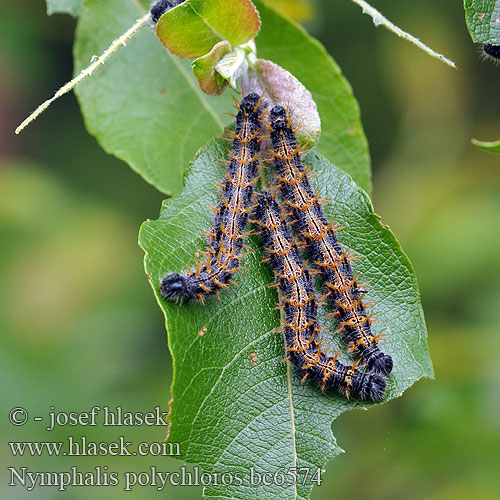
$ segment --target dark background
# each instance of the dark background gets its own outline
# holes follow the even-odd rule
[[[309,30],[324,43],[343,70],[358,98],[373,160],[374,204],[384,223],[391,226],[416,269],[429,331],[429,345],[437,380],[420,381],[400,399],[370,410],[345,413],[332,426],[338,442],[347,452],[328,464],[324,484],[313,492],[312,498],[478,500],[500,498],[500,375],[499,358],[500,156],[480,151],[470,144],[471,137],[487,140],[500,139],[500,68],[479,60],[480,47],[471,43],[465,24],[462,2],[455,0],[422,0],[418,2],[379,0],[374,3],[387,17],[457,63],[455,71],[381,28],[349,1],[313,1],[309,19],[302,18]],[[14,406],[25,406],[32,415],[46,416],[51,405],[60,411],[84,411],[95,405],[122,406],[131,411],[149,410],[170,400],[171,365],[162,318],[143,272],[143,255],[136,242],[140,222],[157,216],[163,196],[118,160],[106,155],[86,132],[74,95],[65,96],[18,137],[12,131],[35,107],[72,76],[71,46],[75,21],[66,15],[46,16],[43,0],[3,0],[0,9],[0,284],[1,470],[0,497],[16,499],[29,496],[21,490],[7,487],[6,466],[27,466],[35,470],[67,470],[75,464],[82,471],[105,465],[116,471],[178,470],[182,462],[164,458],[81,458],[69,461],[63,457],[13,458],[5,442],[19,440],[62,440],[72,433],[95,441],[110,440],[124,433],[117,429],[79,427],[46,433],[38,423],[15,428],[8,424],[7,413]],[[146,486],[128,495],[132,498],[201,498],[201,487],[171,488],[165,493]],[[69,490],[64,498],[124,498],[121,487]],[[125,433],[132,442],[163,441],[165,429],[138,427]],[[36,488],[36,499],[55,498],[53,488]],[[300,0],[286,2],[269,0],[293,13]]]

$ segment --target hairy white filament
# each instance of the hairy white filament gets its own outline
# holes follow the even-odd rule
[[[371,16],[376,27],[377,26],[382,25],[402,38],[412,43],[433,57],[437,58],[446,64],[456,69],[455,63],[441,54],[436,52],[412,35],[402,30],[390,21],[377,10],[365,1],[363,0],[350,0],[363,8],[363,12]]]
[[[43,103],[27,118],[16,128],[15,133],[18,134],[30,123],[34,120],[49,107],[52,102],[70,91],[79,83],[89,76],[113,54],[120,46],[125,45],[126,41],[130,38],[144,25],[150,20],[151,14],[148,12],[123,34],[112,42],[110,46],[105,50],[101,56],[92,61],[90,65],[79,73],[74,79],[67,83],[58,90],[53,97],[47,100]]]

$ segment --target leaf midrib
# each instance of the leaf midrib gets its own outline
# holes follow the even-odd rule
[[[221,40],[224,40],[224,37],[214,29],[214,27],[210,25],[206,19],[191,5],[190,6],[190,7],[200,18],[203,22],[210,30],[215,36]]]
[[[286,373],[287,379],[287,398],[289,402],[290,414],[290,424],[292,439],[292,466],[296,471],[297,463],[297,455],[295,435],[295,413],[293,401],[293,394],[291,382],[291,362],[287,360],[287,369]],[[293,485],[294,487],[294,499],[298,499],[297,484],[296,480]]]
[[[290,417],[290,428],[292,447],[292,467],[296,469],[297,465],[296,426],[295,428],[295,410],[293,400],[293,393],[291,363],[287,360],[286,378],[287,376],[287,394],[286,399],[288,400]],[[211,390],[205,397],[199,407],[192,424],[189,435],[186,456],[189,456],[189,449],[192,442],[192,433],[197,419],[203,406],[218,384],[227,368],[245,351],[251,346],[274,331],[266,332],[250,343],[242,347],[239,352],[235,354],[231,360],[222,367],[210,367],[222,370],[217,380],[213,385]],[[258,288],[253,288],[243,295],[234,298],[222,308],[217,311],[217,315],[226,308],[233,307],[235,302],[243,299],[249,295],[255,294],[256,290],[266,285],[261,284]],[[299,499],[296,481],[293,485],[293,500]],[[183,393],[178,397],[182,397],[188,388],[184,388]],[[208,320],[207,324],[213,321],[213,316]],[[201,197],[196,197],[197,202],[201,202]],[[284,320],[283,311],[281,311],[281,319]],[[174,384],[172,387],[172,396],[174,391]],[[221,455],[229,447],[225,447]],[[193,343],[197,340],[193,338]],[[182,209],[180,213],[185,212]],[[187,348],[186,352],[190,351]],[[178,217],[179,211],[176,215]],[[167,326],[169,322],[167,319]]]

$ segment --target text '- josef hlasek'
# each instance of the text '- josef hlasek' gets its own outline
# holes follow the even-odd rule
[[[21,407],[17,407],[12,409],[9,414],[9,419],[11,424],[17,426],[21,426],[27,423],[31,420],[35,422],[49,422],[45,430],[50,431],[57,427],[72,426],[140,426],[144,425],[149,426],[167,426],[165,418],[168,413],[164,411],[159,407],[155,407],[152,411],[145,412],[139,411],[134,412],[124,410],[122,406],[111,408],[108,406],[94,406],[88,411],[83,411],[79,412],[73,411],[56,411],[54,406],[51,406],[46,418],[39,416],[31,416],[27,409]]]

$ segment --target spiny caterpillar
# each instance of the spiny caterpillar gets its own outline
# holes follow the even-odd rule
[[[280,308],[284,309],[283,331],[285,338],[285,348],[288,352],[287,358],[304,372],[304,380],[309,377],[318,381],[321,385],[323,391],[331,386],[348,398],[351,393],[356,393],[363,399],[381,400],[385,393],[386,381],[382,375],[375,373],[364,373],[357,368],[358,361],[352,365],[343,365],[337,358],[340,351],[333,356],[327,356],[328,349],[322,350],[322,343],[318,339],[319,327],[317,317],[317,300],[309,272],[287,227],[287,222],[284,213],[268,192],[264,192],[258,195],[258,202],[255,212],[256,222],[260,227],[260,232],[269,261],[273,269],[282,300]]]
[[[483,47],[483,52],[486,58],[490,59],[492,61],[496,64],[500,64],[500,45],[485,44]]]
[[[220,200],[215,210],[214,224],[208,235],[208,249],[204,253],[205,261],[197,262],[195,271],[188,270],[186,275],[171,274],[162,279],[160,290],[163,298],[188,301],[196,297],[202,302],[205,295],[216,294],[223,288],[227,288],[233,274],[241,268],[239,261],[242,257],[243,239],[247,234],[245,230],[249,212],[252,207],[253,186],[257,180],[257,158],[259,154],[261,139],[260,135],[262,107],[259,95],[252,93],[242,99],[236,118],[236,126],[233,134],[231,159],[228,163],[224,181],[220,186]]]
[[[369,370],[387,375],[391,372],[393,365],[392,358],[381,351],[377,344],[380,337],[372,334],[371,329],[372,315],[367,315],[362,299],[366,292],[358,281],[358,275],[354,276],[350,264],[351,257],[340,245],[335,234],[338,229],[324,217],[318,198],[319,193],[315,194],[309,184],[310,173],[304,168],[294,132],[290,124],[290,115],[282,106],[275,106],[270,112],[271,126],[272,156],[276,167],[278,184],[285,202],[291,209],[300,234],[306,244],[315,266],[319,270],[327,290],[327,296],[337,311],[332,315],[338,319],[341,331],[349,343],[350,350],[356,353],[368,366]]]

